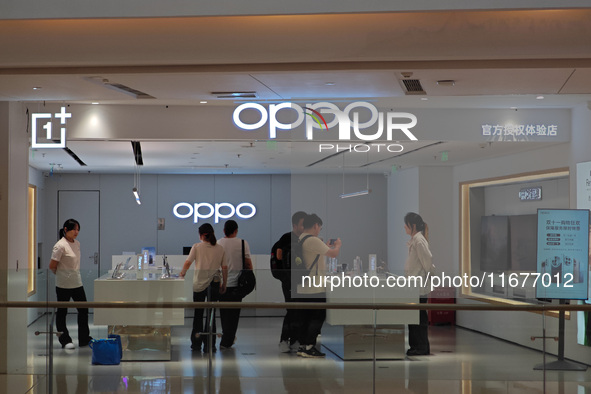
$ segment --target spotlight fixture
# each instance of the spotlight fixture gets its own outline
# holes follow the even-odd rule
[[[136,201],[138,205],[142,205],[141,204],[139,193],[137,188],[135,186],[132,190],[133,193],[135,197]]]

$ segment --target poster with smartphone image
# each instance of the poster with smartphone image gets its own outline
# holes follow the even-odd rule
[[[537,276],[535,284],[536,288],[536,298],[545,299],[573,299],[586,300],[588,296],[589,246],[589,221],[590,211],[585,209],[580,210],[560,209],[538,209],[537,250]]]

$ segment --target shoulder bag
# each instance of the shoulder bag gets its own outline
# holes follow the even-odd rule
[[[256,285],[256,278],[253,269],[247,269],[245,265],[245,251],[244,240],[242,240],[242,269],[240,274],[238,278],[238,282],[237,291],[240,297],[244,298],[253,291]]]

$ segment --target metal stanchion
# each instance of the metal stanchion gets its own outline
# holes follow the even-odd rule
[[[48,365],[47,369],[48,373],[48,393],[51,394],[53,393],[53,336],[54,334],[59,337],[63,332],[53,332],[53,325],[56,312],[55,313],[55,309],[51,314],[51,320],[49,326],[48,331],[35,331],[34,335],[38,336],[41,334],[49,334]]]

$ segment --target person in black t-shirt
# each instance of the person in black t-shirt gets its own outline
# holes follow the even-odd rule
[[[292,215],[292,231],[284,234],[276,244],[272,252],[278,260],[283,260],[283,258],[289,258],[292,244],[297,243],[303,230],[303,222],[307,214],[301,210]],[[295,343],[297,340],[297,336],[294,315],[295,317],[295,310],[287,309],[284,319],[281,333],[279,347],[281,352],[287,353],[298,348],[299,344]],[[287,271],[285,276],[281,278],[282,291],[284,296],[285,302],[291,302],[291,275]]]

